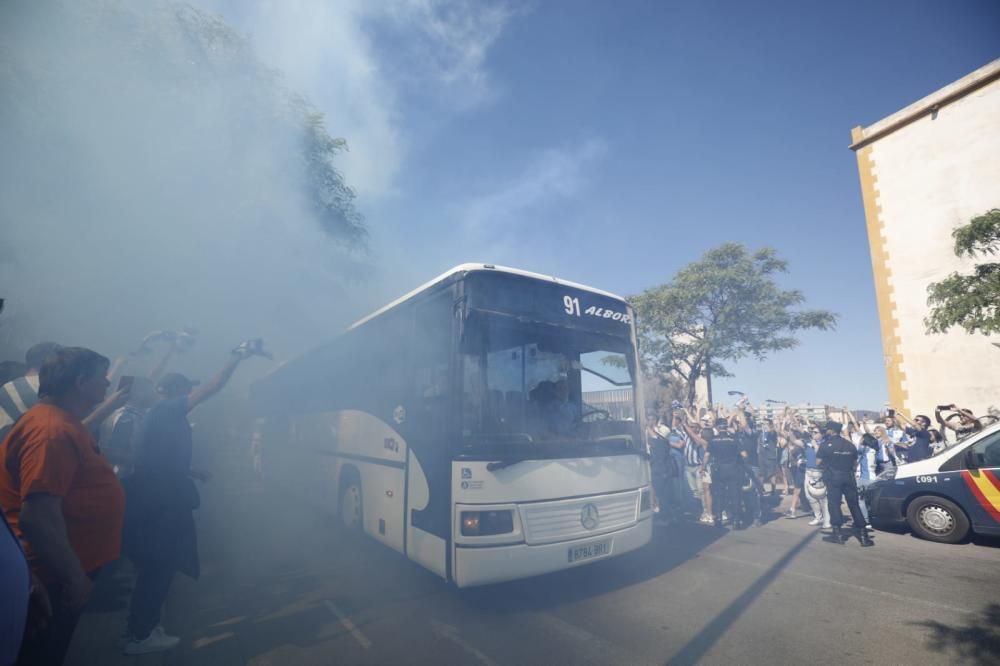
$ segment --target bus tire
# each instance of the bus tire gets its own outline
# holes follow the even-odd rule
[[[338,497],[338,514],[342,527],[348,532],[358,534],[362,533],[363,519],[363,496],[360,475],[354,467],[346,467],[341,474],[341,480]]]
[[[969,520],[962,509],[948,499],[934,495],[924,495],[916,498],[909,503],[907,510],[907,521],[914,533],[921,538],[940,543],[956,543],[962,540],[968,535],[970,528]]]

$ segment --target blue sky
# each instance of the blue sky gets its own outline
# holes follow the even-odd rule
[[[767,398],[878,408],[887,399],[881,345],[855,158],[848,148],[851,126],[868,125],[1000,56],[1000,5],[993,0],[845,2],[564,2],[469,3],[452,0],[349,0],[293,3],[204,0],[252,39],[261,58],[284,71],[288,81],[327,114],[330,133],[346,138],[351,148],[341,164],[372,230],[372,249],[380,279],[353,304],[360,312],[464,261],[489,261],[551,274],[628,295],[669,280],[674,271],[725,240],[773,246],[792,263],[785,284],[805,291],[808,306],[834,309],[841,317],[837,332],[803,334],[801,347],[763,362],[748,361],[732,366],[737,378],[717,381],[717,395],[738,387],[757,401]]]

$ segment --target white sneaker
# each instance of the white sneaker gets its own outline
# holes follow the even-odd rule
[[[706,524],[714,524],[714,520],[712,516],[708,514],[703,514],[700,518],[700,522]]]
[[[824,530],[825,529],[832,529],[832,525],[828,523],[822,526]]]
[[[156,626],[144,640],[137,640],[133,639],[127,642],[123,650],[124,654],[129,655],[135,655],[151,653],[169,650],[177,646],[180,642],[180,638],[167,635],[161,626]]]
[[[126,626],[126,628],[121,631],[117,641],[117,647],[120,649],[124,649],[127,644],[133,640]],[[162,624],[158,624],[153,630],[162,634],[166,634]]]
[[[819,519],[815,518],[807,523],[810,526],[816,526],[821,525],[822,521],[823,520]]]

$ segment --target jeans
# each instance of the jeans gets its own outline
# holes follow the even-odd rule
[[[146,562],[136,565],[137,576],[132,595],[128,620],[128,635],[137,640],[144,640],[160,622],[161,610],[168,594],[171,583],[176,572],[172,566],[157,562]]]
[[[811,496],[806,488],[804,487],[803,491],[812,510],[816,520],[821,520],[824,527],[831,527],[831,520],[828,501],[829,493],[829,487],[827,497],[820,499],[816,499]],[[822,471],[815,469],[807,469],[806,474],[805,487],[809,486],[810,482],[823,479]]]
[[[671,497],[675,505],[678,509],[680,513],[690,510],[693,500],[693,496],[687,480],[684,454],[682,450],[676,449],[671,447],[670,451],[670,455],[674,462],[674,467],[678,474],[671,479]]]
[[[859,505],[866,524],[870,523],[870,519],[865,499],[865,488],[875,480],[873,479],[862,480],[864,479],[858,479],[857,483],[858,487],[859,501]]]

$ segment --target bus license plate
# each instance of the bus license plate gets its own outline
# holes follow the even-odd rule
[[[568,562],[571,563],[583,560],[609,555],[611,551],[611,540],[599,542],[581,546],[572,547],[568,549]]]

